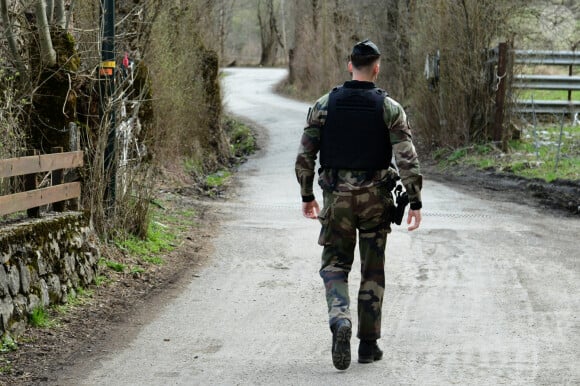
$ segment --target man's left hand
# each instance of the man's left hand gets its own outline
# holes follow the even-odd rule
[[[421,211],[420,209],[418,210],[409,210],[408,213],[407,224],[411,226],[408,227],[408,231],[412,231],[418,228],[419,228],[421,221]]]
[[[305,218],[316,219],[318,218],[318,214],[320,211],[319,206],[316,200],[312,200],[314,201],[307,202],[303,202],[302,205],[302,212]]]

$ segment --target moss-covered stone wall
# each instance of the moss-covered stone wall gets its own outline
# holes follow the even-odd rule
[[[79,212],[69,212],[62,214],[48,214],[42,218],[0,227],[0,336],[6,334],[19,335],[24,329],[33,310],[38,307],[46,307],[53,304],[66,303],[69,295],[80,287],[85,287],[94,281],[97,272],[100,253],[94,241],[94,234],[87,215]]]

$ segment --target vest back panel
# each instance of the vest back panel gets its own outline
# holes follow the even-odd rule
[[[387,169],[390,164],[392,152],[388,128],[384,122],[383,116],[385,92],[377,88],[352,88],[343,86],[334,89],[329,96],[327,119],[321,131],[320,160],[322,168],[329,169],[371,170]]]

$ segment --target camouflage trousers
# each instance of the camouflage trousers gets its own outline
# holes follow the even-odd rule
[[[330,327],[341,318],[351,319],[348,285],[348,276],[352,267],[358,229],[359,250],[361,259],[361,281],[358,293],[358,338],[365,340],[379,339],[381,332],[381,317],[385,280],[384,273],[385,251],[387,236],[390,231],[390,216],[394,208],[391,192],[384,186],[346,192],[324,191],[324,205],[319,217],[322,226],[318,243],[324,247],[322,255],[322,266],[320,271],[325,287]]]

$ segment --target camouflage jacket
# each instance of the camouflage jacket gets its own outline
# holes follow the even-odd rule
[[[412,142],[412,135],[406,114],[399,103],[387,96],[384,103],[384,120],[390,131],[390,138],[394,156],[402,182],[409,196],[412,209],[421,209],[421,200],[422,178],[419,168],[419,160],[414,146]],[[313,185],[317,155],[320,148],[320,130],[326,121],[329,93],[320,98],[308,112],[307,123],[303,133],[295,165],[295,173],[301,188],[301,192],[303,203],[314,200]],[[334,189],[340,191],[348,191],[371,187],[386,183],[387,180],[396,176],[396,171],[390,168],[373,172],[352,170],[340,170],[336,171],[320,169],[318,182],[323,190]]]

